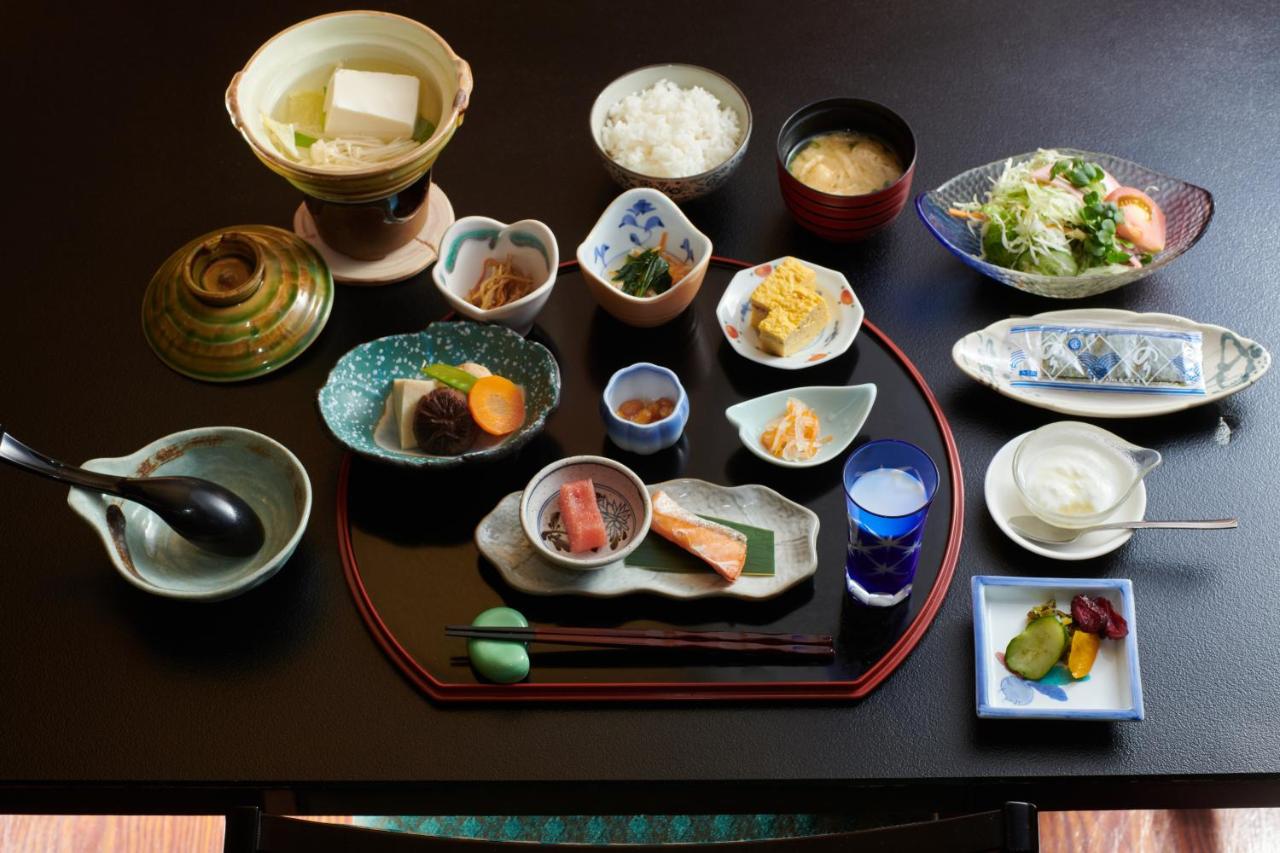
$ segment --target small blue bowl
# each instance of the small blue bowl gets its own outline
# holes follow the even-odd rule
[[[668,369],[644,361],[616,371],[605,387],[599,408],[610,439],[622,449],[641,455],[649,455],[674,445],[682,434],[691,412],[687,395],[676,374]],[[651,400],[663,397],[673,398],[677,401],[673,413],[664,419],[647,424],[638,424],[625,420],[615,413],[626,400],[637,399]]]

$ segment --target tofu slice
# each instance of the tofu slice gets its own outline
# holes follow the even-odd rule
[[[337,68],[327,84],[324,106],[325,117],[324,134],[337,137],[370,136],[387,141],[412,137],[418,112],[420,82],[417,76]]]
[[[413,431],[413,413],[419,401],[438,387],[436,382],[432,380],[406,379],[395,379],[389,401],[390,411],[396,419],[401,449],[413,449],[419,447]]]

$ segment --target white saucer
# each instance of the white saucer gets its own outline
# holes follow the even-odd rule
[[[432,183],[427,197],[428,211],[423,227],[415,237],[405,245],[384,257],[374,261],[359,260],[338,252],[327,245],[320,236],[305,203],[299,205],[293,217],[293,230],[315,248],[325,260],[336,282],[365,286],[389,284],[410,278],[427,268],[438,256],[438,248],[444,233],[455,220],[454,212],[450,201],[438,184]]]
[[[1133,530],[1101,531],[1085,534],[1073,542],[1059,545],[1034,542],[1015,532],[1007,521],[1014,516],[1031,514],[1020,495],[1013,477],[1012,461],[1016,447],[1031,433],[1024,433],[1007,443],[995,454],[986,472],[984,487],[987,508],[996,524],[1010,539],[1031,552],[1058,560],[1082,560],[1094,558],[1111,552],[1128,542],[1133,535]],[[1146,507],[1146,491],[1144,482],[1139,482],[1127,499],[1107,520],[1112,521],[1143,520]]]

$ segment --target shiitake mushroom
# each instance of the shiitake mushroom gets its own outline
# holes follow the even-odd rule
[[[423,451],[435,455],[457,455],[469,449],[476,439],[478,428],[469,410],[466,396],[453,388],[442,387],[434,390],[420,399],[415,408],[412,424],[413,431],[419,446]]]

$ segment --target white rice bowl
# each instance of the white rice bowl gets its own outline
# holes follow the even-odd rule
[[[707,172],[730,158],[741,140],[742,130],[739,116],[733,109],[722,106],[720,100],[699,85],[684,89],[664,78],[645,89],[622,98],[608,110],[600,135],[604,152],[617,164],[634,172],[654,177],[675,178],[691,176]]]

